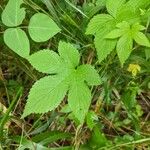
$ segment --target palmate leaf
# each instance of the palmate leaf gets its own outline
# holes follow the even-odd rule
[[[68,99],[68,103],[76,118],[81,122],[83,122],[90,105],[91,97],[91,93],[87,85],[99,85],[101,82],[99,75],[93,67],[89,65],[84,65],[78,66],[80,57],[79,58],[79,53],[71,44],[63,42],[60,42],[59,45],[58,49],[59,51],[59,55],[56,53],[52,51],[46,50],[40,51],[30,56],[29,57],[28,59],[33,66],[34,67],[41,72],[52,74],[50,73],[55,73],[55,75],[50,75],[43,78],[36,82],[33,86],[30,91],[25,109],[22,117],[25,117],[32,113],[44,113],[54,109],[59,105],[65,96],[68,90],[69,92]],[[90,75],[94,79],[92,80],[90,79]],[[56,63],[56,65],[53,64]],[[60,64],[61,61],[61,66]]]
[[[42,13],[36,13],[30,20],[28,28],[29,32],[30,35],[32,39],[36,42],[44,42],[48,40],[52,37],[59,32],[60,32],[60,29],[52,19],[48,16]]]
[[[16,53],[21,56],[25,58],[27,58],[29,56],[30,50],[30,46],[28,38],[26,34],[22,29],[18,28],[9,28],[11,29],[7,29],[4,33],[4,41],[7,46]]]
[[[21,8],[21,4],[23,4],[23,0],[9,0],[9,1],[4,10],[2,13],[2,20],[3,24],[4,24],[9,27],[12,27],[20,25],[25,17],[26,11],[25,13],[25,8]]]

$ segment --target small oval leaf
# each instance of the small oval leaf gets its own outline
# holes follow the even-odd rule
[[[37,13],[30,19],[29,28],[28,26],[29,33],[32,39],[36,42],[44,42],[48,40],[52,37],[59,32],[60,32],[60,29],[54,21],[48,16],[42,13]]]
[[[7,29],[4,33],[4,41],[9,48],[22,57],[27,58],[29,55],[30,51],[30,47],[29,40],[26,34],[22,29],[16,28],[9,28],[11,29]]]

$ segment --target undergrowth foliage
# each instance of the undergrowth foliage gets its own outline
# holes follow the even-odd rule
[[[37,11],[30,19],[27,27],[22,26],[26,16],[25,4],[23,0],[9,0],[1,15],[2,22],[6,27],[3,36],[5,44],[15,53],[29,62],[33,68],[44,76],[34,83],[29,92],[27,100],[21,119],[25,118],[31,114],[43,114],[56,109],[63,101],[67,107],[64,112],[69,113],[71,112],[70,118],[72,119],[80,125],[76,132],[78,132],[85,122],[90,130],[93,131],[89,144],[92,148],[110,145],[112,146],[112,143],[106,139],[104,135],[100,133],[96,125],[95,120],[98,120],[97,110],[103,105],[101,99],[106,98],[106,103],[111,100],[109,90],[114,92],[119,101],[119,106],[115,107],[115,111],[120,109],[121,102],[124,104],[123,108],[128,112],[127,117],[134,121],[133,125],[138,133],[140,133],[140,128],[137,122],[140,122],[138,117],[142,115],[141,108],[137,103],[136,97],[141,91],[141,87],[148,82],[150,82],[149,78],[140,86],[133,81],[142,68],[137,64],[130,64],[126,70],[132,73],[131,81],[126,86],[123,82],[127,79],[124,79],[119,83],[118,88],[122,84],[126,88],[119,90],[125,92],[119,97],[115,86],[120,80],[120,75],[124,70],[126,63],[130,60],[138,58],[141,62],[146,62],[142,73],[149,74],[148,67],[150,66],[148,61],[150,57],[150,36],[149,32],[150,14],[150,0],[97,0],[92,7],[96,8],[93,14],[91,13],[84,14],[80,9],[75,7],[69,0],[64,0],[67,4],[85,18],[90,18],[88,24],[86,20],[83,24],[87,24],[85,29],[80,28],[67,14],[62,20],[65,19],[85,35],[83,35],[84,41],[77,43],[72,42],[77,40],[74,34],[72,40],[71,38],[72,43],[64,40],[57,40],[56,49],[40,49],[36,52],[32,53],[31,48],[31,40],[37,44],[44,43],[58,35],[65,29],[59,23],[59,17],[53,18],[43,11]],[[81,49],[87,49],[85,53],[91,50],[95,49],[91,57],[94,58],[96,63],[92,65],[89,63],[85,64],[80,58],[84,58],[83,51],[81,53]],[[110,63],[113,66],[112,69],[118,77],[112,77],[107,83],[107,79],[110,75],[105,72],[108,68],[110,74],[112,73],[109,67]],[[140,56],[134,57],[132,54],[137,52],[137,56],[139,51],[143,51],[142,55],[145,55],[139,59]],[[96,109],[92,112],[90,108],[93,99]],[[99,14],[99,6],[107,8],[106,10]],[[85,45],[81,48],[79,44],[83,44],[85,39],[89,42],[88,45]],[[108,117],[115,119],[116,112]],[[97,93],[99,87],[103,87],[101,93]],[[54,8],[48,3],[50,10]],[[95,93],[97,94],[96,101],[94,98]],[[117,63],[117,72],[114,68]],[[48,2],[43,0],[43,4]],[[106,60],[110,60],[107,65]],[[54,16],[57,16],[53,10]],[[69,26],[66,30],[69,32]],[[101,139],[101,142],[100,142],[96,139]],[[110,83],[114,79],[114,83]],[[107,58],[112,57],[112,59]]]
[[[61,102],[65,96],[68,91],[68,101],[70,108],[77,119],[78,119],[82,124],[84,120],[89,108],[92,98],[90,90],[87,85],[100,85],[101,81],[99,76],[95,69],[90,65],[80,65],[79,67],[80,55],[78,51],[72,44],[60,41],[58,49],[59,55],[55,52],[47,49],[38,51],[34,54],[30,55],[30,47],[29,40],[26,34],[23,30],[18,27],[7,29],[4,33],[4,40],[7,45],[11,49],[19,55],[28,60],[35,69],[43,73],[52,74],[41,79],[34,84],[30,91],[25,109],[22,118],[32,113],[44,113],[55,109]],[[56,24],[50,17],[42,13],[36,13],[30,20],[28,28],[29,34],[32,39],[36,42],[42,42],[46,41],[52,37],[59,32],[60,32],[60,28]],[[20,11],[24,12],[24,9],[20,8],[20,6],[23,2],[20,0],[19,4],[16,0],[12,5],[10,4],[14,1],[10,0],[2,14],[3,22],[6,26],[11,27],[20,25],[25,17]],[[14,11],[16,9],[15,13],[13,17],[15,18],[15,23],[12,22],[12,19],[10,14],[10,10]],[[16,41],[14,45],[14,40]]]

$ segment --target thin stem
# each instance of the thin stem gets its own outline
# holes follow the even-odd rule
[[[3,134],[3,128],[5,124],[6,123],[10,113],[14,107],[17,101],[18,101],[18,97],[20,97],[22,92],[22,86],[18,91],[15,98],[13,99],[9,107],[6,112],[6,113],[2,119],[0,123],[0,140],[2,138]]]

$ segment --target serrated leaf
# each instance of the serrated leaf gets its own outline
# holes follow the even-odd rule
[[[110,53],[115,47],[116,45],[117,40],[111,39],[105,39],[105,35],[109,34],[108,33],[106,30],[104,35],[98,34],[97,35],[94,40],[95,45],[97,52],[99,62],[103,61]]]
[[[79,82],[81,81],[75,78],[77,77],[75,77],[70,86],[70,89],[68,95],[68,102],[70,107],[73,112],[73,113],[78,120],[79,120],[82,124],[84,120],[89,108],[91,101],[91,93],[89,89],[84,82]]]
[[[34,84],[30,91],[28,98],[27,103],[25,107],[24,112],[22,116],[22,118],[27,116],[32,113],[45,113],[54,109],[58,106],[63,99],[68,89],[68,85],[65,79],[66,78],[63,78],[59,75],[55,75],[53,76],[47,76],[41,79]]]
[[[61,67],[61,63],[59,55],[53,51],[46,49],[48,50],[44,49],[46,50],[41,50],[31,55],[30,56],[28,59],[29,61],[36,70],[38,70],[38,71],[43,73],[54,74],[59,72],[59,68]]]
[[[127,6],[133,9],[133,10],[145,8],[149,6],[150,5],[150,1],[148,0],[130,0],[127,2]]]
[[[113,30],[104,37],[107,39],[114,39],[119,37],[123,34],[122,30],[118,29],[115,29]]]
[[[96,70],[95,70],[93,66],[86,64],[87,65],[82,65],[77,68],[77,72],[83,77],[83,80],[87,82],[87,84],[92,86],[93,85],[100,85],[101,83],[100,77]]]
[[[4,24],[9,27],[12,27],[20,25],[25,17],[26,11],[25,13],[25,8],[21,8],[21,4],[23,4],[23,0],[9,0],[9,1],[4,10],[2,13],[2,20],[3,24]]]
[[[94,43],[96,48],[99,61],[100,62],[104,60],[110,52],[114,49],[116,44],[116,40],[109,39],[105,39],[105,37],[108,33],[114,29],[115,29],[116,23],[114,18],[109,15],[103,14],[99,14],[101,15],[98,15],[94,17],[93,18],[88,25],[88,27],[86,33],[87,34],[93,34],[95,36]]]
[[[116,49],[117,51],[118,56],[122,66],[123,66],[123,65],[130,55],[132,51],[133,44],[133,40],[132,40],[131,36],[130,36],[127,34],[124,35],[118,40]]]
[[[30,50],[30,46],[28,38],[26,34],[22,29],[16,28],[9,28],[11,29],[7,29],[4,33],[4,41],[7,46],[16,53],[22,57],[27,58],[29,56]]]
[[[94,34],[100,31],[98,30],[102,27],[105,27],[105,24],[108,22],[112,21],[113,18],[111,18],[113,17],[107,14],[99,14],[101,15],[97,15],[93,17],[90,21],[86,30],[86,34],[91,34],[96,35]]]
[[[36,13],[30,20],[28,28],[29,32],[30,35],[32,39],[36,42],[44,42],[48,40],[59,32],[60,32],[60,29],[52,19],[48,16],[42,13]]]
[[[140,45],[148,47],[150,47],[150,42],[146,36],[146,35],[141,32],[138,32],[134,33],[133,37],[137,44],[138,43]]]
[[[78,68],[81,68],[80,74],[79,72],[76,68],[79,62],[79,54],[77,51],[71,44],[62,42],[59,45],[59,50],[60,56],[59,56],[54,52],[47,50],[40,51],[32,55],[28,58],[31,63],[38,70],[39,70],[43,72],[52,73],[53,69],[55,70],[56,69],[56,75],[50,75],[41,79],[34,84],[30,91],[27,102],[22,118],[32,113],[44,113],[54,109],[58,106],[66,94],[69,89],[69,91],[68,102],[71,109],[71,110],[77,119],[82,123],[83,123],[84,119],[89,107],[91,99],[91,94],[89,89],[87,85],[84,81],[86,80],[89,84],[93,85],[97,85],[100,84],[100,81],[98,73],[94,69],[92,66],[88,65],[83,65]],[[61,66],[57,69],[54,67],[57,67],[57,60],[59,65],[59,58],[61,61]],[[67,64],[70,63],[74,65],[75,66],[69,67],[71,66]],[[91,75],[94,79],[93,82],[90,78]],[[44,60],[44,59],[48,59],[49,60]]]
[[[109,13],[110,14],[114,17],[116,17],[116,16],[118,9],[120,9],[123,5],[124,3],[125,5],[126,0],[107,0],[106,5],[107,10]]]
[[[58,49],[60,56],[70,67],[74,68],[79,64],[80,56],[79,52],[78,51],[72,44],[64,42],[59,42],[59,46]]]
[[[123,21],[125,21],[131,24],[138,22],[140,22],[140,13],[136,11],[136,12],[130,7],[126,5],[125,5],[120,9],[119,9],[116,15],[116,21],[119,23]]]

